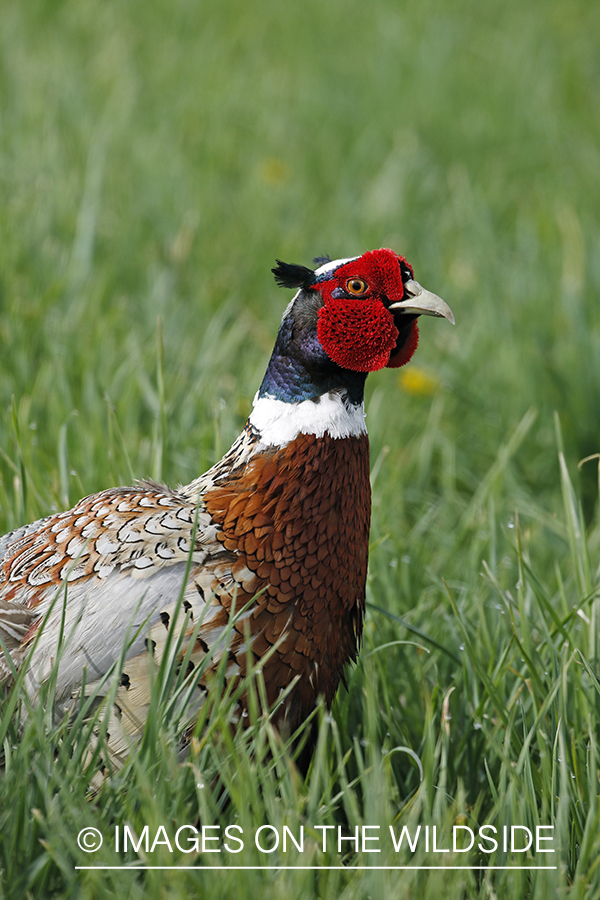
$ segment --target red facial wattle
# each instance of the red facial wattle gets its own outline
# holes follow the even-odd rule
[[[318,311],[317,335],[322,347],[331,359],[343,368],[361,372],[375,371],[387,365],[399,334],[392,316],[379,300],[369,300],[351,299],[335,300],[331,299]]]
[[[392,352],[386,365],[389,368],[397,368],[402,366],[409,362],[413,355],[418,345],[419,335],[417,320],[413,320],[407,337],[397,352]]]
[[[382,249],[368,252],[361,257],[337,268],[331,278],[313,285],[323,296],[324,306],[318,311],[317,335],[322,347],[331,359],[343,368],[361,372],[373,371],[386,367],[396,368],[405,364],[412,357],[418,342],[418,329],[414,319],[405,338],[397,349],[399,333],[392,314],[385,306],[403,300],[404,292],[399,256],[389,249]],[[367,286],[359,296],[349,296],[354,284],[360,285],[360,281]]]

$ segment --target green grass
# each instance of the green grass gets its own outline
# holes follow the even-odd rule
[[[412,383],[390,370],[371,376],[367,390],[374,491],[366,631],[361,657],[329,716],[320,710],[319,744],[307,782],[301,781],[257,700],[254,727],[232,738],[222,732],[230,698],[215,698],[183,766],[177,755],[176,724],[158,690],[142,750],[91,800],[87,725],[52,722],[51,705],[31,711],[20,736],[13,719],[20,692],[5,700],[0,715],[6,769],[0,780],[0,896],[269,898],[466,897],[600,897],[600,633],[598,463],[576,463],[600,450],[600,120],[599,5],[581,1],[384,0],[316,3],[77,0],[5,0],[0,6],[0,532],[72,503],[85,494],[147,475],[174,483],[188,481],[219,458],[244,424],[287,299],[268,274],[275,257],[306,264],[320,252],[342,257],[387,244],[407,256],[421,282],[451,303],[458,325],[424,320]],[[170,854],[164,846],[140,858],[154,864],[338,864],[337,846],[322,855],[317,825],[380,825],[382,854],[344,852],[345,870],[81,872],[74,866],[135,860],[110,848],[115,826],[169,830],[199,822],[254,830],[264,823],[306,832],[305,853],[260,854],[249,839],[242,854]],[[439,856],[392,852],[388,828],[487,824],[555,825],[555,871],[350,871],[352,865],[436,864]],[[453,865],[522,863],[517,854],[447,854]],[[96,856],[79,851],[75,835],[87,825],[101,829],[106,844]]]

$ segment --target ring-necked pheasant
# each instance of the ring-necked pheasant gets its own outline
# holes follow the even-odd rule
[[[417,284],[407,260],[385,248],[347,260],[316,259],[317,269],[278,262],[273,271],[278,285],[298,289],[284,314],[271,359],[244,430],[224,457],[206,473],[177,491],[148,481],[130,487],[112,488],[83,499],[71,510],[42,519],[0,538],[0,634],[13,662],[0,655],[0,679],[9,680],[13,671],[27,664],[26,687],[33,700],[51,672],[60,635],[67,639],[56,681],[56,703],[71,709],[83,681],[92,686],[118,661],[129,636],[111,727],[111,749],[117,758],[143,727],[149,692],[149,666],[157,665],[180,601],[183,627],[188,638],[202,619],[191,657],[191,667],[209,652],[213,668],[226,652],[226,679],[244,676],[249,651],[255,661],[268,656],[262,671],[270,704],[294,682],[278,712],[278,721],[293,731],[314,707],[319,694],[331,704],[346,665],[356,658],[363,625],[370,512],[369,455],[362,393],[368,372],[406,364],[416,349],[420,314],[454,319],[446,303]],[[232,630],[228,625],[232,604],[242,612]],[[211,681],[208,669],[202,687]]]

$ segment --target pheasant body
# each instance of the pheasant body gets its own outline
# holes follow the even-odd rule
[[[50,674],[61,634],[65,640],[56,683],[56,704],[70,710],[84,678],[89,691],[124,654],[111,731],[113,755],[118,758],[142,729],[149,696],[148,668],[157,665],[182,600],[183,658],[191,638],[190,668],[210,653],[212,663],[201,678],[199,695],[210,688],[210,673],[226,653],[226,679],[244,678],[249,658],[261,663],[269,704],[285,693],[276,721],[292,732],[312,710],[320,694],[331,704],[346,665],[356,658],[363,625],[370,514],[369,454],[363,407],[363,388],[368,370],[406,363],[416,345],[418,314],[453,317],[445,303],[415,283],[408,263],[387,249],[348,260],[328,261],[315,270],[281,263],[273,270],[280,285],[300,288],[285,314],[267,371],[245,429],[226,455],[202,477],[175,491],[151,482],[106,491],[81,500],[72,510],[45,518],[0,539],[0,633],[11,659],[0,656],[0,678],[7,680],[27,659],[26,687],[33,699]]]

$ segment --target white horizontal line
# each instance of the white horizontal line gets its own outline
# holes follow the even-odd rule
[[[441,865],[425,866],[410,865],[402,866],[346,866],[342,865],[326,866],[288,866],[284,865],[274,866],[192,866],[188,865],[178,866],[125,866],[76,866],[75,870],[196,870],[200,871],[209,870],[219,871],[236,870],[341,870],[350,871],[367,870],[556,870],[558,866],[445,866]]]

